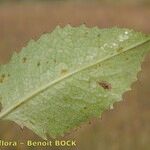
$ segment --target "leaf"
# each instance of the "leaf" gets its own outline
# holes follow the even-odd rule
[[[137,80],[137,74],[140,70],[140,63],[142,62],[145,55],[150,49],[150,36],[127,29],[122,29],[116,28],[108,29],[88,28],[83,25],[79,27],[71,27],[69,25],[63,28],[58,27],[51,33],[45,34],[36,42],[32,40],[19,54],[14,53],[11,60],[8,64],[0,66],[0,99],[3,108],[0,114],[0,119],[14,121],[22,127],[25,126],[32,130],[42,138],[46,139],[46,133],[53,137],[61,135],[91,118],[101,116],[103,111],[112,107],[114,103],[120,101],[124,92],[131,89],[130,88],[131,83]]]

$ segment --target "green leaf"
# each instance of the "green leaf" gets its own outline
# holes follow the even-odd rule
[[[114,28],[110,29],[88,28],[83,25],[79,27],[71,27],[69,25],[63,28],[58,27],[51,33],[45,34],[37,41],[30,41],[27,47],[23,48],[19,54],[14,53],[11,60],[8,64],[0,66],[0,100],[2,104],[2,110],[0,114],[0,119],[14,121],[22,127],[25,126],[32,130],[42,138],[46,138],[46,133],[53,137],[61,135],[91,118],[101,116],[102,112],[112,107],[114,103],[122,100],[122,95],[125,91],[130,90],[131,83],[137,80],[137,74],[140,70],[141,63],[145,55],[150,49],[150,36],[127,29]]]

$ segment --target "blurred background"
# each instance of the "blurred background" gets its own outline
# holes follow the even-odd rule
[[[150,0],[73,0],[8,0],[0,0],[0,65],[8,62],[13,52],[15,51],[19,52],[22,47],[25,46],[30,39],[38,39],[41,34],[52,31],[57,25],[65,26],[66,24],[70,24],[74,26],[77,26],[84,23],[90,27],[97,26],[101,28],[105,28],[114,26],[132,28],[138,31],[144,32],[148,34],[150,33]],[[101,119],[92,119],[89,123],[85,123],[75,131],[74,129],[63,137],[57,139],[71,139],[77,141],[77,147],[73,148],[45,148],[41,147],[35,148],[30,148],[20,144],[17,148],[9,147],[11,148],[4,148],[0,147],[0,149],[15,150],[26,150],[30,149],[37,150],[54,150],[68,150],[66,149],[75,150],[150,150],[150,53],[145,59],[142,65],[142,70],[138,75],[138,81],[132,85],[132,91],[126,92],[123,96],[123,101],[114,105],[114,110],[110,110],[104,113]],[[25,141],[30,139],[33,140],[42,140],[30,130],[26,128],[23,131],[19,126],[12,122],[0,121],[0,139],[7,140]]]

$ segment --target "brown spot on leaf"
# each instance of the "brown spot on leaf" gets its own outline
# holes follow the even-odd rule
[[[37,64],[38,68],[40,66],[40,62],[38,62]]]
[[[100,32],[97,36],[98,37],[100,37],[101,36]]]
[[[0,78],[0,83],[3,83],[4,81],[4,80]]]
[[[5,78],[5,74],[2,74],[2,78]]]
[[[54,60],[55,64],[57,62],[55,58]]]
[[[28,58],[24,57],[23,56],[22,63],[26,63],[27,59]]]
[[[86,105],[84,108],[85,109],[87,109]]]
[[[99,86],[100,86],[105,89],[107,90],[111,90],[112,88],[111,84],[105,81],[100,81],[98,82]]]
[[[4,74],[3,73],[0,77],[0,83],[3,83],[6,78],[6,75]]]
[[[62,75],[64,75],[68,73],[68,70],[66,69],[62,69],[61,72]]]
[[[117,50],[117,52],[121,52],[123,49],[123,47],[119,47]]]
[[[101,67],[101,64],[97,64],[97,68]]]

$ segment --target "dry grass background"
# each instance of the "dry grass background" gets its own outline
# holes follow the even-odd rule
[[[0,5],[0,63],[7,63],[12,55],[13,51],[19,51],[31,38],[36,39],[44,32],[51,32],[57,24],[63,26],[69,24],[76,26],[84,23],[90,27],[94,26],[105,27],[110,27],[115,26],[132,28],[136,30],[145,32],[146,33],[150,33],[150,7],[143,5],[120,5],[114,5],[107,3],[107,5],[96,2],[90,3],[86,3],[85,1],[81,3],[77,2],[40,3],[12,3]],[[77,147],[73,149],[84,150],[150,150],[150,77],[150,54],[149,54],[142,65],[142,72],[138,74],[139,81],[132,85],[132,91],[127,92],[123,96],[124,101],[123,101],[114,105],[114,110],[108,111],[103,114],[102,119],[93,119],[90,124],[86,123],[77,130],[65,135],[64,139],[69,139],[69,138],[77,140]],[[0,139],[26,141],[27,139],[42,140],[33,133],[33,132],[27,129],[22,130],[14,123],[4,121],[0,121]],[[31,149],[35,150],[54,149],[54,148],[28,148],[23,145],[21,145],[16,148],[6,148],[9,150],[24,150]],[[68,149],[68,148],[56,148],[58,150]],[[0,148],[1,149],[7,149],[5,148]]]

